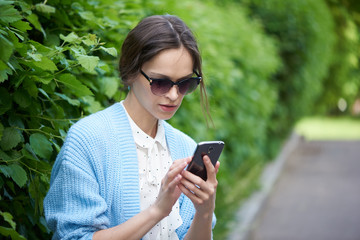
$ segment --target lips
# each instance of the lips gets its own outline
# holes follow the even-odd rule
[[[177,109],[177,105],[170,105],[160,104],[160,108],[165,112],[172,112],[176,110]]]

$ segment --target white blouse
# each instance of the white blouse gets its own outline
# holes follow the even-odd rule
[[[131,127],[136,145],[139,165],[140,204],[141,210],[144,210],[154,203],[158,195],[161,185],[161,181],[164,177],[172,163],[172,161],[165,138],[165,132],[162,119],[158,121],[158,129],[155,138],[153,138],[141,130],[131,118],[128,114],[127,114]],[[175,231],[182,223],[181,217],[179,213],[179,202],[177,201],[174,205],[170,214],[170,215],[162,220],[149,231],[142,239],[147,240],[179,240]]]

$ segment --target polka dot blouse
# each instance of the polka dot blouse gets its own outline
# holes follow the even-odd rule
[[[137,149],[139,165],[140,205],[142,211],[154,203],[158,195],[160,189],[161,181],[167,172],[172,163],[172,160],[167,145],[165,137],[165,131],[161,120],[158,121],[158,129],[155,138],[153,138],[142,131],[128,115],[129,120],[133,134]],[[182,223],[182,222],[179,212],[179,205],[178,200],[174,205],[172,210],[169,216],[165,218],[152,228],[142,239],[147,240],[179,240],[175,231]]]

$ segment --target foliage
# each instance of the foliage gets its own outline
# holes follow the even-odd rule
[[[359,50],[359,27],[360,23],[358,16],[360,12],[359,4],[357,1],[327,0],[335,22],[336,42],[334,49],[334,56],[330,67],[328,76],[324,81],[324,86],[326,86],[326,90],[320,97],[316,105],[320,107],[319,112],[328,112],[332,114],[341,114],[341,112],[337,106],[340,98],[344,99],[347,104],[346,112],[351,114],[351,106],[360,95],[360,91]]]
[[[9,236],[13,239],[49,239],[49,231],[44,220],[42,202],[48,188],[51,166],[62,144],[69,126],[82,116],[98,111],[112,102],[121,98],[121,91],[116,91],[120,86],[115,64],[117,52],[125,33],[136,23],[142,11],[138,4],[113,1],[105,3],[83,1],[55,0],[48,4],[34,1],[10,1],[0,0],[0,118],[0,188],[1,192],[0,215],[4,218],[0,220],[0,235]]]
[[[299,0],[293,1],[269,0],[243,0],[242,2],[248,6],[251,11],[252,16],[261,20],[264,24],[266,32],[278,40],[280,55],[282,57],[283,67],[272,80],[278,86],[278,102],[272,117],[273,124],[272,126],[271,135],[275,135],[287,133],[293,126],[294,122],[303,116],[314,112],[315,102],[324,92],[323,83],[326,76],[333,57],[333,49],[335,40],[334,23],[330,10],[324,1]]]

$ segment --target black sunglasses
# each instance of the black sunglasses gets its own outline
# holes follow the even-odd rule
[[[168,79],[159,79],[151,78],[145,74],[141,69],[140,72],[150,83],[150,87],[153,94],[156,95],[160,96],[165,94],[175,85],[177,85],[179,89],[180,94],[184,95],[192,92],[196,89],[202,78],[198,73],[194,70],[196,77],[192,77],[176,82],[174,82]]]

